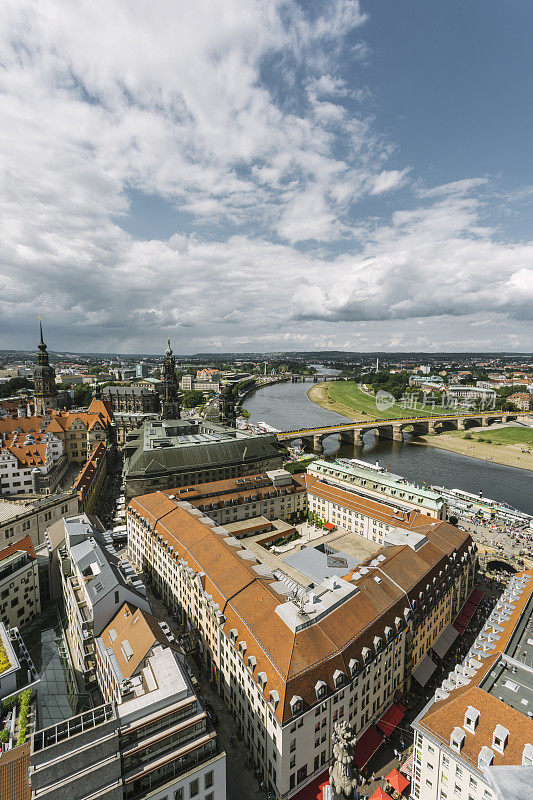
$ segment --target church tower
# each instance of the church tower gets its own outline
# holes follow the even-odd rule
[[[220,404],[220,421],[224,424],[231,427],[236,427],[236,415],[235,400],[232,387],[226,384],[221,387],[219,406]]]
[[[162,376],[164,387],[163,385],[162,419],[180,419],[180,407],[178,395],[178,386],[176,374],[176,366],[175,359],[170,344],[170,339],[168,339],[168,346],[163,363]]]
[[[49,358],[46,345],[43,339],[42,322],[40,317],[40,342],[38,346],[39,351],[36,365],[33,372],[34,384],[35,415],[43,415],[47,409],[54,409],[58,408],[57,391],[55,380],[55,370],[49,363]]]

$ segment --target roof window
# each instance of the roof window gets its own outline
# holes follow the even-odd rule
[[[478,767],[481,771],[486,767],[491,766],[493,761],[494,755],[493,751],[487,746],[483,746],[480,751],[478,757]]]
[[[522,766],[533,766],[533,745],[527,742],[523,749],[522,760]]]
[[[464,727],[468,732],[474,733],[479,719],[480,713],[477,709],[469,705],[465,713]]]
[[[454,727],[450,736],[450,747],[456,751],[461,752],[465,737],[465,733],[463,729],[458,727]]]
[[[502,755],[506,746],[509,735],[509,731],[502,725],[498,724],[494,730],[493,736],[493,740],[492,745],[495,750]]]

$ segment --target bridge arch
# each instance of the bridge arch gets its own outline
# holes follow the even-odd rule
[[[439,420],[433,423],[433,428],[435,432],[440,432],[454,430],[458,430],[458,419],[451,419],[449,420]]]
[[[517,572],[517,568],[516,568],[508,562],[501,559],[495,558],[487,561],[486,568],[489,571],[496,571],[505,572],[508,574],[514,574]]]

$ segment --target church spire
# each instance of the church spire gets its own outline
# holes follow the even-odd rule
[[[162,419],[180,419],[180,407],[178,395],[178,386],[176,374],[176,364],[170,342],[170,338],[168,338],[168,345],[163,363],[162,375],[163,383]]]

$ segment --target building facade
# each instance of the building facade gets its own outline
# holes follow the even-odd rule
[[[46,531],[49,526],[65,516],[70,516],[78,512],[78,498],[75,492],[71,491],[57,495],[52,495],[35,500],[17,501],[0,500],[0,545],[2,546],[25,536],[30,536],[34,547],[41,545],[46,541]]]
[[[205,421],[180,419],[171,420],[145,421],[142,427],[128,435],[124,448],[124,464],[123,475],[126,498],[157,489],[170,489],[214,481],[241,477],[281,467],[282,461],[274,435],[256,435],[216,423]]]
[[[127,386],[107,386],[102,389],[102,395],[105,400],[110,403],[113,413],[117,412],[129,414],[140,413],[158,413],[160,409],[160,402],[158,393],[153,389],[135,386],[131,387]]]
[[[10,495],[35,493],[40,491],[43,481],[50,492],[54,489],[65,470],[60,468],[63,462],[66,469],[67,459],[63,455],[63,442],[51,433],[29,433],[23,434],[17,430],[10,434],[4,434],[4,439],[0,451],[0,493]],[[57,465],[55,480],[53,480],[52,472]]]
[[[309,488],[317,482],[345,492],[349,492],[355,503],[359,498],[373,500],[388,506],[394,514],[394,508],[400,515],[412,511],[445,521],[447,516],[447,503],[440,495],[430,489],[422,488],[408,481],[404,477],[393,474],[378,465],[374,466],[354,459],[337,459],[334,463],[318,459],[310,464],[307,471]]]
[[[108,534],[101,534],[92,527],[85,514],[64,519],[65,542],[58,549],[62,594],[67,621],[67,639],[74,669],[79,684],[86,689],[95,688],[96,682],[95,636],[99,635],[125,601],[145,611],[150,610],[144,586],[134,573],[127,560],[118,558]]]
[[[297,517],[302,518],[307,512],[307,496],[304,478],[298,475],[294,476],[285,470],[279,469],[260,474],[180,488],[175,496],[199,509],[217,523],[221,525],[261,516],[269,520],[279,519],[286,520]],[[171,494],[173,490],[167,490],[166,494]]]
[[[475,550],[469,535],[440,521],[426,536],[407,534],[359,566],[310,580],[270,554],[264,559],[211,520],[188,503],[158,492],[132,500],[127,510],[128,552],[133,565],[147,574],[168,608],[186,621],[198,638],[200,658],[236,719],[253,760],[266,784],[276,796],[289,797],[326,771],[331,761],[331,733],[334,722],[345,718],[364,742],[374,722],[383,716],[397,695],[409,687],[411,671],[449,622],[453,608],[457,608],[473,584]]]
[[[413,723],[415,734],[411,798],[418,800],[454,800],[459,797],[471,800],[513,800],[533,786],[533,721],[530,710],[533,703],[533,671],[530,664],[533,650],[533,571],[514,575],[462,664],[457,664]]]
[[[22,627],[38,617],[41,611],[41,607],[38,562],[31,538],[27,536],[22,539],[12,543],[0,550],[0,621],[8,627]]]
[[[94,449],[78,475],[74,484],[74,488],[77,492],[79,504],[79,510],[90,515],[94,510],[107,473],[107,454],[106,445],[101,441]]]

